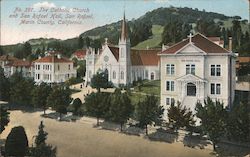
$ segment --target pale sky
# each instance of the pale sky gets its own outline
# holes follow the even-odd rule
[[[72,38],[78,36],[87,30],[100,26],[121,20],[125,7],[126,17],[129,20],[140,17],[147,12],[160,7],[170,7],[168,6],[197,8],[201,10],[205,9],[206,11],[222,13],[228,16],[233,16],[237,15],[242,17],[244,19],[248,19],[249,14],[248,11],[248,0],[129,0],[125,1],[109,0],[43,0],[1,0],[1,24],[0,45],[16,44],[17,43],[24,42],[32,38],[38,38],[42,37],[64,39]],[[26,7],[34,8],[34,11],[30,14],[31,16],[35,13],[39,14],[38,10],[42,7],[46,9],[57,8],[68,10],[72,13],[73,8],[88,10],[85,14],[91,17],[83,20],[82,20],[81,24],[62,25],[57,23],[56,20],[54,25],[46,24],[37,24],[35,19],[35,24],[20,24],[21,20],[19,17],[21,13],[19,13],[17,19],[9,16],[13,14],[16,7],[22,8],[22,14]],[[73,13],[77,16],[79,13]],[[49,16],[54,13],[49,13]],[[48,21],[51,20],[44,18]]]

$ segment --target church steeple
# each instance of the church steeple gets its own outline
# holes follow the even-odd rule
[[[124,13],[122,24],[121,33],[121,38],[119,39],[123,40],[127,40],[128,36],[127,31],[127,25],[125,15],[125,10]]]

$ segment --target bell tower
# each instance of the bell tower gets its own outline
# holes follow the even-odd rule
[[[130,40],[128,36],[128,30],[125,15],[125,11],[124,14],[121,27],[121,35],[119,41],[119,55],[120,73],[120,84],[124,84],[125,85],[130,83],[131,66],[130,49]]]

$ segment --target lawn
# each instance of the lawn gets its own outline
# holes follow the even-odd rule
[[[145,99],[146,95],[152,95],[150,94],[157,96],[160,100],[160,80],[156,80],[152,81],[148,80],[144,80],[140,90],[139,91],[139,87],[137,86],[134,87],[134,90],[130,91],[132,92],[130,97],[133,104],[135,104]]]
[[[137,86],[136,86],[134,91],[137,92],[143,93],[157,95],[155,96],[160,96],[160,80],[156,80],[152,81],[148,80],[144,80],[140,90],[139,91],[139,87]]]

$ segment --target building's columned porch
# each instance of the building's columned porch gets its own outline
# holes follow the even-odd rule
[[[205,96],[205,90],[204,92],[206,80],[199,77],[191,74],[188,74],[176,79],[177,83],[177,87],[178,97],[180,102],[183,103],[184,99],[187,97],[193,97],[194,100],[199,101],[197,100],[203,101]]]

